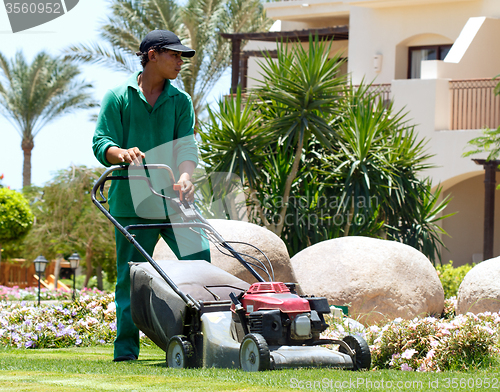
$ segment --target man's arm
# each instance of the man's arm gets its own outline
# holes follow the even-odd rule
[[[180,177],[177,183],[181,185],[181,191],[186,199],[190,202],[194,202],[194,192],[195,188],[191,181],[192,175],[196,166],[195,162],[187,160],[180,163],[178,168],[179,168]]]

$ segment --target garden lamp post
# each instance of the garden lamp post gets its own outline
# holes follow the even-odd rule
[[[46,267],[46,265],[50,262],[46,260],[44,256],[40,255],[34,260],[35,270],[38,275],[38,306],[40,306],[40,301],[41,281],[41,276],[44,272]]]
[[[73,297],[72,295],[73,301],[75,298],[76,287],[75,282],[76,274],[76,270],[78,267],[80,261],[80,257],[78,253],[74,252],[68,259],[70,263],[70,268],[72,269],[73,273]]]

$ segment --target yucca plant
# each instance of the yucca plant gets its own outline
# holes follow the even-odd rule
[[[439,192],[432,194],[429,182],[421,180],[416,174],[431,166],[427,162],[430,157],[425,151],[425,141],[418,138],[413,126],[408,125],[405,112],[394,110],[392,102],[383,102],[380,93],[369,84],[354,86],[345,83],[345,77],[338,74],[339,57],[328,58],[330,48],[327,44],[311,39],[307,50],[300,46],[289,48],[284,44],[278,45],[278,59],[264,58],[263,84],[256,90],[255,98],[241,99],[241,92],[219,104],[219,113],[210,112],[210,122],[202,134],[202,149],[209,171],[221,171],[235,173],[243,179],[241,183],[251,194],[252,219],[281,236],[292,255],[312,244],[339,236],[356,235],[389,238],[406,243],[420,250],[433,260],[442,244],[440,237],[445,232],[437,225],[449,200],[438,203]]]
[[[20,135],[22,139],[21,146],[24,155],[23,172],[23,187],[31,185],[31,154],[34,147],[34,140],[37,134],[49,123],[62,115],[70,113],[78,109],[83,109],[96,106],[91,97],[92,85],[78,79],[80,72],[79,68],[69,59],[62,59],[43,52],[39,53],[30,65],[26,60],[22,52],[17,52],[12,60],[7,59],[4,55],[0,54],[0,113],[10,122]]]
[[[281,236],[285,222],[288,201],[293,183],[297,177],[302,156],[305,147],[313,135],[325,148],[331,148],[336,133],[327,119],[339,114],[339,103],[346,80],[346,75],[340,73],[340,69],[343,61],[340,53],[330,56],[332,42],[324,42],[310,36],[307,49],[301,45],[290,46],[282,41],[278,46],[277,60],[268,55],[260,62],[262,81],[255,91],[260,103],[259,108],[264,116],[263,132],[273,135],[275,142],[293,151],[293,161],[280,192],[283,199],[283,205],[279,213],[277,223],[268,225],[268,229]]]
[[[410,210],[405,208],[401,209],[398,216],[394,216],[392,221],[386,223],[387,238],[398,241],[411,246],[420,251],[429,258],[434,265],[441,261],[441,249],[445,246],[441,238],[443,235],[447,235],[446,231],[439,225],[440,221],[454,215],[454,213],[445,214],[443,213],[450,200],[448,196],[439,201],[443,187],[439,186],[433,193],[432,189],[432,185],[429,179],[425,179],[418,183],[415,188],[410,192],[414,193],[411,198],[414,205],[414,210]]]

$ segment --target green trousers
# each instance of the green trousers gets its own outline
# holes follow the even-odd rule
[[[117,281],[115,289],[115,295],[117,326],[117,334],[114,344],[114,358],[129,355],[139,356],[139,331],[132,321],[130,305],[130,277],[129,262],[145,262],[146,260],[124,236],[119,230],[115,228],[115,234],[117,257]],[[210,263],[210,251],[207,239],[199,235],[199,229],[192,229],[198,231],[196,233],[188,229],[152,229],[131,231],[135,238],[148,254],[152,255],[160,234],[179,260],[205,260]],[[114,217],[123,226],[138,224],[164,223],[164,221],[135,218]],[[190,250],[194,253],[189,254]]]

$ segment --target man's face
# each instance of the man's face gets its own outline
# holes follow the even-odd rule
[[[181,69],[181,66],[184,62],[181,57],[181,52],[169,50],[160,53],[154,52],[157,60],[157,69],[165,79],[175,79],[178,75]]]

